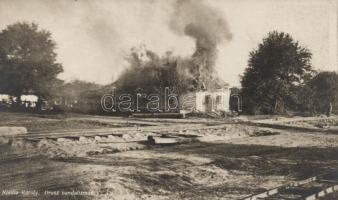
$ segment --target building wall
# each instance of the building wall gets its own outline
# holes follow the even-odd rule
[[[190,101],[191,100],[195,101],[194,104],[195,109],[193,110],[200,112],[207,112],[212,111],[210,112],[219,111],[229,111],[230,109],[230,91],[228,88],[224,88],[219,90],[210,92],[211,91],[202,91],[194,93],[194,95],[189,94],[191,97]]]
[[[207,92],[196,92],[196,111],[205,112],[206,112],[205,99],[205,95],[206,97]]]

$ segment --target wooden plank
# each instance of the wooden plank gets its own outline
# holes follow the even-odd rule
[[[305,200],[314,200],[320,198],[318,197],[323,197],[327,195],[328,194],[338,191],[338,184],[336,185],[334,185],[326,188],[321,191],[316,193],[316,194],[311,195],[305,198]]]

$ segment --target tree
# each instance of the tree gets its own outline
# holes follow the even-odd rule
[[[86,100],[81,98],[81,94],[85,92],[90,91],[100,90],[103,87],[100,85],[95,83],[84,81],[78,80],[74,80],[72,81],[64,84],[59,87],[55,96],[55,98],[59,100],[62,99],[62,100],[64,104],[78,102]]]
[[[47,98],[52,94],[54,86],[59,83],[57,75],[63,71],[62,65],[56,62],[56,51],[55,53],[56,44],[51,37],[51,33],[45,30],[39,30],[38,25],[33,23],[20,22],[8,26],[0,32],[0,92],[8,94],[17,97],[19,101],[22,94],[33,94],[38,96],[39,100]]]
[[[308,99],[311,99],[310,104],[314,110],[312,111],[315,113],[319,112],[321,113],[325,113],[329,104],[332,103],[336,111],[337,111],[338,101],[338,74],[334,72],[319,72],[314,78],[310,80],[308,86],[311,90],[311,95],[308,96]]]
[[[303,83],[305,78],[311,75],[312,70],[310,61],[312,56],[311,52],[307,49],[300,46],[298,42],[293,39],[289,34],[281,32],[274,31],[269,33],[267,37],[263,39],[263,42],[259,45],[257,49],[250,52],[250,57],[248,61],[248,65],[241,79],[243,103],[246,107],[245,110],[251,113],[261,113],[274,114],[285,113],[287,107],[286,100],[292,87]]]

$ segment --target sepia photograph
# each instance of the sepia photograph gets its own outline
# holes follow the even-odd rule
[[[338,0],[0,0],[0,200],[338,200]]]

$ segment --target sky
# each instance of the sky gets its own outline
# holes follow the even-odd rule
[[[45,29],[50,31],[54,40],[57,44],[56,51],[58,55],[57,61],[63,64],[64,72],[58,76],[64,80],[69,81],[77,79],[103,84],[107,84],[117,79],[124,69],[128,68],[128,64],[125,59],[131,48],[145,45],[148,49],[162,55],[171,50],[175,56],[190,56],[195,50],[195,40],[187,35],[177,33],[170,27],[169,23],[174,14],[174,8],[173,3],[178,0],[59,0],[0,0],[0,29],[4,29],[8,25],[19,21],[34,22],[38,24],[41,29]],[[201,0],[204,6],[218,10],[227,22],[232,36],[232,40],[224,40],[218,44],[218,55],[216,63],[216,69],[220,77],[233,86],[238,86],[240,81],[239,75],[243,73],[246,67],[250,51],[256,48],[269,31],[275,30],[290,33],[294,39],[299,41],[301,45],[310,49],[313,54],[312,64],[315,69],[324,70],[338,70],[338,54],[337,15],[338,9],[336,0]]]

